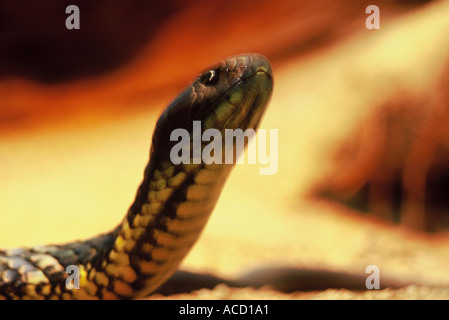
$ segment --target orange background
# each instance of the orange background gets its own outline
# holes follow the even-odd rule
[[[311,189],[334,165],[330,159],[335,148],[380,102],[405,93],[413,100],[429,97],[449,56],[447,2],[405,4],[399,1],[384,1],[381,5],[381,30],[369,31],[365,28],[365,9],[368,3],[341,1],[270,1],[200,1],[187,5],[175,0],[160,8],[128,8],[123,0],[102,5],[79,1],[81,20],[81,35],[68,36],[64,24],[64,2],[56,10],[49,1],[40,1],[38,7],[21,10],[6,1],[10,27],[0,37],[2,56],[0,83],[0,243],[3,248],[62,242],[93,236],[116,226],[121,220],[133,198],[147,161],[150,139],[157,117],[174,96],[207,65],[227,56],[244,52],[258,52],[267,56],[273,65],[275,89],[271,104],[261,128],[279,128],[279,170],[275,176],[259,176],[256,165],[237,165],[202,236],[183,264],[184,269],[199,272],[210,272],[230,279],[249,270],[270,266],[310,267],[364,274],[366,265],[377,264],[388,278],[432,286],[449,284],[447,248],[449,240],[444,232],[434,235],[409,230],[371,216],[361,215],[351,209],[308,197]],[[27,47],[31,39],[47,39],[43,56],[17,58],[13,53],[22,48],[41,48],[40,43]],[[66,54],[61,56],[55,48],[67,45],[64,41],[71,42]],[[64,72],[50,73],[68,63]],[[86,52],[100,50],[99,54],[80,53],[85,48]]]

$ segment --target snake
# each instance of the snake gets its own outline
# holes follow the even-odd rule
[[[223,160],[225,155],[225,132],[229,129],[257,129],[269,104],[273,88],[272,68],[266,57],[253,53],[229,57],[207,68],[171,102],[158,119],[152,136],[149,160],[144,170],[143,180],[137,190],[135,198],[122,221],[113,230],[86,240],[60,244],[0,250],[0,300],[30,299],[47,300],[133,299],[148,296],[171,277],[199,237],[213,210],[235,162],[205,161],[203,153],[203,161],[194,161],[195,152],[189,152],[190,159],[175,164],[170,155],[173,148],[178,142],[170,136],[175,129],[185,129],[191,139],[185,144],[191,151],[196,138],[193,123],[199,120],[202,134],[207,129],[214,129],[221,133]],[[204,151],[208,143],[201,139],[200,148]],[[235,154],[237,145],[232,141]]]

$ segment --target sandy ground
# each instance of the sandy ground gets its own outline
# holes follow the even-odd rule
[[[237,165],[229,180],[204,232],[182,264],[181,269],[197,273],[209,273],[228,279],[234,279],[247,272],[268,268],[316,268],[365,276],[365,267],[376,264],[381,270],[381,282],[386,279],[415,284],[404,288],[360,292],[341,290],[286,294],[269,289],[234,289],[221,285],[212,291],[204,289],[187,295],[169,297],[212,299],[414,299],[449,299],[449,235],[444,233],[433,235],[407,229],[329,202],[307,196],[310,190],[334,165],[329,159],[334,148],[369,111],[396,95],[408,94],[412,97],[421,97],[426,94],[449,56],[448,21],[449,2],[440,2],[418,13],[413,13],[382,26],[382,32],[360,34],[315,55],[290,59],[274,67],[275,89],[271,104],[260,128],[279,128],[278,172],[271,176],[259,175],[259,165]],[[149,141],[157,117],[170,98],[165,96],[150,101],[157,108],[147,109],[131,99],[124,102],[140,110],[118,116],[105,115],[101,123],[87,117],[35,130],[30,133],[3,134],[0,138],[0,218],[0,243],[3,248],[60,242],[89,237],[114,227],[122,218],[132,200],[148,156]]]

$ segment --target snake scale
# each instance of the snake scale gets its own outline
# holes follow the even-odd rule
[[[145,296],[154,291],[174,273],[185,256],[198,238],[212,211],[233,165],[190,161],[190,163],[173,164],[170,159],[170,151],[176,142],[170,140],[170,133],[177,128],[187,129],[193,145],[192,121],[201,121],[201,131],[211,128],[217,129],[222,133],[224,150],[224,129],[257,129],[269,101],[273,86],[271,66],[265,58],[258,54],[245,54],[228,58],[207,69],[168,106],[158,120],[153,135],[150,152],[150,159],[144,171],[144,177],[134,200],[122,222],[112,231],[87,240],[58,245],[52,245],[6,250],[0,250],[0,299],[130,299]],[[69,275],[65,270],[69,266],[76,266],[79,271],[79,289],[65,285]],[[201,149],[208,143],[202,142]]]

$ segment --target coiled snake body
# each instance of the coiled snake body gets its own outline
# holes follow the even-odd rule
[[[232,57],[222,61],[206,70],[169,105],[158,120],[153,136],[149,162],[145,169],[143,181],[138,189],[135,199],[122,222],[112,231],[88,240],[61,245],[53,245],[0,251],[0,299],[129,299],[147,295],[155,290],[172,275],[197,239],[215,205],[225,181],[232,168],[231,164],[204,163],[174,164],[170,161],[170,151],[177,141],[170,141],[170,133],[177,128],[187,129],[190,134],[190,148],[193,144],[192,127],[193,121],[201,121],[201,131],[212,128],[220,130],[224,141],[225,129],[254,129],[258,127],[271,95],[273,83],[270,65],[264,57],[256,54],[249,54]],[[71,265],[78,267],[80,289],[66,287],[66,268]],[[200,150],[208,143],[203,142]],[[222,140],[223,152],[225,144]]]

